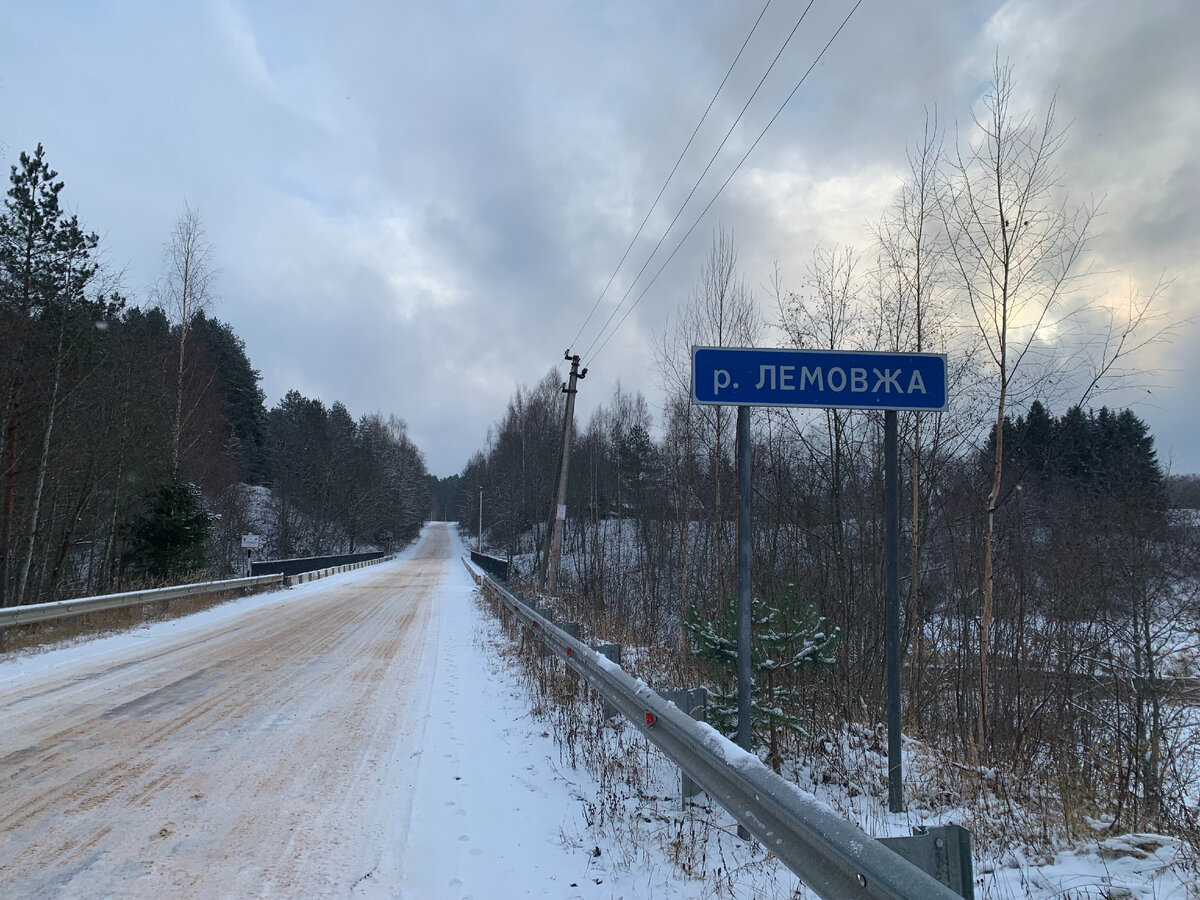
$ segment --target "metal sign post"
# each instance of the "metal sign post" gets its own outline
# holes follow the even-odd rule
[[[736,437],[737,475],[737,674],[738,720],[737,744],[743,749],[752,752],[751,715],[751,633],[752,607],[750,573],[751,549],[750,516],[750,439],[749,428],[750,406],[739,406],[737,410]]]
[[[884,522],[885,568],[886,673],[888,740],[888,773],[889,811],[903,812],[903,786],[902,771],[900,678],[901,670],[899,581],[899,480],[897,411],[888,409],[884,414],[884,453],[885,485]]]
[[[947,407],[947,360],[944,354],[708,347],[692,347],[692,401],[701,405],[737,405],[738,527],[738,745],[751,750],[750,597],[750,467],[749,406],[873,409],[884,410],[885,522],[885,592],[889,810],[903,812],[900,683],[899,526],[899,479],[897,410],[938,411]]]

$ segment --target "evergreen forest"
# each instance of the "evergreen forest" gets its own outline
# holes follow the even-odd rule
[[[67,207],[65,186],[40,145],[13,165],[0,217],[0,474],[0,605],[20,605],[238,573],[245,567],[240,535],[254,531],[265,537],[264,556],[306,556],[401,546],[417,534],[430,509],[425,461],[399,418],[371,414],[355,419],[339,401],[329,405],[292,391],[267,410],[259,376],[233,327],[210,314],[216,291],[213,253],[198,212],[185,206],[165,244],[163,280],[142,299],[133,297],[104,263],[101,242]]]

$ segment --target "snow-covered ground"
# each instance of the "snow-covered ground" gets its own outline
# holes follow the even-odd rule
[[[680,813],[675,770],[632,729],[601,725],[583,755],[615,752],[615,765],[572,766],[570,743],[555,733],[556,713],[531,691],[507,637],[483,605],[459,556],[464,550],[452,527],[435,523],[400,560],[113,636],[0,660],[0,780],[0,897],[146,897],[588,898],[795,897],[796,880],[760,849],[737,840],[728,816],[708,804]],[[1169,866],[1178,843],[1148,836],[1118,837],[1048,861],[1009,856],[977,865],[978,897],[1190,897],[1184,870]],[[899,833],[906,823],[863,809],[875,833]],[[622,772],[633,773],[635,788],[621,782]]]
[[[496,626],[477,605],[475,586],[459,558],[463,547],[448,526],[432,525],[407,558],[285,591],[238,600],[193,616],[0,662],[0,780],[0,896],[79,897],[541,897],[691,897],[697,887],[676,880],[671,865],[614,865],[608,841],[594,842],[587,823],[588,778],[563,769],[553,737],[531,714],[520,678],[495,651]]]

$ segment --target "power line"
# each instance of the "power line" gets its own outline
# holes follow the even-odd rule
[[[712,108],[763,17],[772,0],[767,0],[725,75],[709,102],[705,110],[667,177],[664,183],[601,293],[593,305],[575,337],[569,342],[569,346],[575,346],[610,287],[659,202]]]
[[[625,293],[585,352],[585,356],[590,353],[623,305],[664,242],[683,212],[745,113],[814,4],[815,0],[810,0],[807,5],[748,99],[741,109],[705,167],[698,177],[676,214],[645,261]]]
[[[589,346],[588,365],[591,365],[632,311],[650,289],[681,247],[727,186],[805,81],[861,5],[864,0],[858,0],[780,106],[751,146],[742,157],[712,198],[677,244],[646,286],[626,311],[613,329],[593,354]]]

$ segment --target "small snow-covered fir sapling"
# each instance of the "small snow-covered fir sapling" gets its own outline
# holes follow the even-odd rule
[[[777,605],[755,597],[752,602],[751,644],[752,702],[752,734],[756,745],[766,749],[766,761],[779,773],[783,738],[788,732],[801,733],[802,696],[799,690],[800,672],[832,663],[841,630],[828,624],[812,602],[797,602],[795,584],[788,584]],[[728,737],[737,734],[737,695],[736,684],[737,652],[736,605],[728,602],[723,620],[703,620],[694,605],[689,609],[684,625],[692,655],[709,664],[709,672],[715,683],[709,690],[708,721]]]

